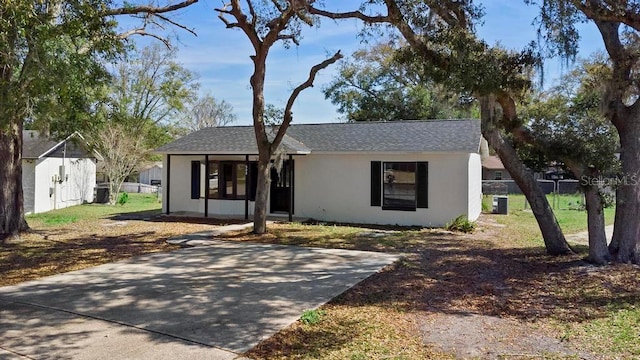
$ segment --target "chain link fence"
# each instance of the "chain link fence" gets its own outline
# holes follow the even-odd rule
[[[537,180],[539,186],[547,196],[550,203],[554,209],[568,210],[571,209],[583,209],[585,201],[584,196],[580,189],[580,184],[578,180],[569,179],[565,180]],[[520,189],[517,185],[514,180],[483,180],[482,185],[483,194],[486,196],[501,195],[508,195],[522,196],[522,204],[519,203],[519,199],[514,197],[510,203],[518,208],[527,209],[529,206]]]

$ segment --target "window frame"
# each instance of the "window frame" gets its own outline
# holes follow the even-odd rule
[[[217,180],[217,196],[213,196],[211,193],[211,188],[209,188],[209,195],[208,199],[219,200],[244,200],[247,196],[247,184],[250,176],[249,172],[250,162],[248,166],[245,161],[231,160],[213,160],[209,162],[209,173],[214,167],[214,163],[218,173]],[[244,173],[245,183],[243,189],[245,194],[238,195],[238,169],[241,165],[244,167],[245,175]],[[227,181],[231,181],[231,194],[227,193]],[[231,170],[231,174],[229,176],[225,170],[229,166]],[[207,182],[210,175],[212,174],[207,174]]]
[[[501,171],[494,171],[494,180],[503,180],[503,172]]]
[[[429,161],[388,161],[372,160],[370,163],[370,206],[384,210],[417,211],[417,209],[429,209]],[[383,163],[415,163],[415,180],[416,202],[415,208],[409,207],[405,207],[383,206],[383,196],[384,178]]]
[[[382,172],[381,187],[382,187],[381,206],[382,210],[409,211],[416,211],[417,208],[418,196],[417,162],[413,161],[383,161],[381,168]],[[385,191],[388,179],[386,173],[387,164],[409,164],[413,165],[413,185],[414,189],[413,196],[413,206],[393,205],[385,205]]]

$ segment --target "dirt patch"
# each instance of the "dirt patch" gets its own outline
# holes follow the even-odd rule
[[[454,353],[457,359],[531,359],[544,357],[557,359],[566,357],[570,358],[591,359],[591,355],[578,352],[566,346],[558,339],[542,334],[531,324],[515,320],[476,314],[457,314],[453,315],[445,314],[436,314],[428,316],[419,316],[420,330],[425,343],[448,353]]]

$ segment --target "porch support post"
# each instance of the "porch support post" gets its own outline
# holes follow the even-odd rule
[[[170,214],[170,190],[171,170],[171,155],[167,153],[167,167],[166,172],[167,170],[166,189],[165,193],[166,195],[166,215]]]
[[[209,155],[205,155],[205,184],[204,205],[204,212],[205,218],[208,218],[209,213],[208,209],[209,195],[210,182],[209,177],[210,168],[209,170]]]
[[[245,220],[249,220],[249,196],[250,196],[249,192],[250,186],[249,182],[250,178],[249,173],[250,173],[249,168],[249,155],[245,155],[245,200],[244,204],[245,208]]]
[[[289,189],[289,202],[288,221],[291,222],[293,221],[293,216],[294,194],[294,182],[293,175],[294,177],[293,164],[293,155],[289,154],[289,166],[288,168],[289,172],[289,176],[288,176],[290,184]]]

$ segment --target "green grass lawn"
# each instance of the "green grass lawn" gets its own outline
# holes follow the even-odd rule
[[[81,221],[98,219],[125,213],[153,211],[160,211],[161,205],[155,194],[141,194],[133,193],[129,195],[129,200],[126,204],[122,205],[94,204],[85,204],[26,216],[26,220],[31,226],[36,225],[48,226],[51,227],[74,223]]]
[[[534,216],[529,207],[526,203],[524,195],[509,195],[509,214],[505,216],[503,215],[493,215],[498,223],[505,225],[505,231],[510,233],[515,245],[526,246],[541,245],[541,234]],[[587,213],[583,210],[578,210],[578,205],[582,200],[581,195],[558,195],[555,201],[555,205],[554,213],[562,230],[566,234],[571,234],[587,230]],[[613,224],[615,212],[615,208],[605,208],[605,223],[608,225]],[[483,198],[483,206],[486,210],[491,208],[492,196],[488,195]],[[554,204],[554,195],[547,195],[550,204]]]

